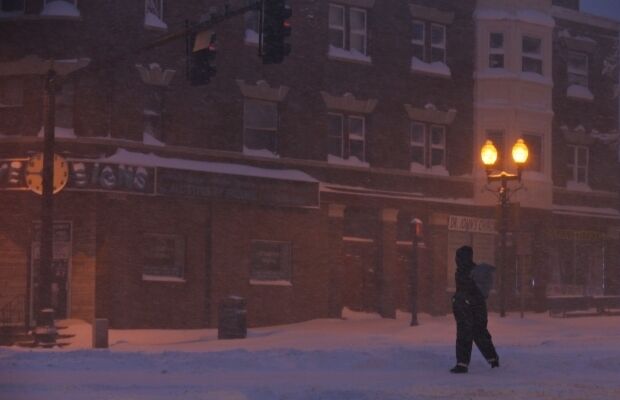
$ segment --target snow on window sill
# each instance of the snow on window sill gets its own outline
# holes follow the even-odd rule
[[[330,59],[346,61],[356,62],[368,65],[372,63],[371,57],[361,53],[355,49],[349,50],[339,48],[329,45],[328,56]]]
[[[144,281],[159,282],[167,282],[184,283],[187,281],[183,278],[171,276],[164,276],[154,275],[142,274],[142,280]]]
[[[435,76],[450,78],[451,76],[451,71],[449,67],[443,62],[435,61],[437,62],[427,63],[416,57],[412,57],[411,62],[411,71],[415,73],[420,73]]]
[[[281,157],[277,154],[267,149],[251,149],[244,146],[243,149],[243,153],[244,155],[260,157],[273,158],[279,158]]]
[[[167,30],[168,28],[167,24],[161,20],[158,16],[148,11],[145,15],[144,22],[145,28],[150,29],[163,30]]]
[[[567,97],[578,100],[589,101],[594,101],[594,96],[591,91],[587,87],[579,85],[573,84],[568,87],[566,93]]]
[[[60,127],[56,126],[54,129],[54,136],[57,138],[77,138],[77,137],[73,128],[68,128]],[[44,127],[41,127],[41,128],[37,134],[38,137],[44,137]]]
[[[293,286],[291,282],[287,280],[270,280],[254,279],[250,279],[250,283],[251,285],[266,286],[282,286],[291,287]]]
[[[40,14],[41,16],[52,17],[77,18],[81,17],[80,13],[76,6],[71,2],[63,0],[53,0],[55,1],[48,2]]]
[[[328,157],[328,163],[333,164],[343,165],[368,168],[369,167],[369,163],[361,160],[356,157],[352,156],[346,159],[329,154]]]
[[[259,33],[251,29],[246,29],[245,32],[244,40],[245,44],[252,45],[258,45],[259,43]]]
[[[575,191],[588,192],[592,192],[592,190],[587,183],[581,182],[571,181],[567,181],[566,184],[566,189],[568,190]]]
[[[531,72],[524,72],[518,73],[512,72],[504,68],[487,68],[483,70],[475,73],[474,78],[477,79],[506,79],[519,80],[537,83],[549,86],[553,86],[552,80],[540,74]]]
[[[151,134],[147,132],[143,132],[143,140],[142,142],[147,145],[160,146],[165,146],[165,143],[162,142],[156,138]]]
[[[418,163],[412,162],[410,165],[410,172],[417,173],[440,176],[449,176],[448,170],[443,166],[434,166],[430,168]]]

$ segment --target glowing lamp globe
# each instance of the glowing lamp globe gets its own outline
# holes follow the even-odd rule
[[[486,141],[481,150],[481,158],[484,165],[488,167],[494,165],[497,159],[497,150],[493,144],[490,140],[486,140]]]
[[[527,161],[529,153],[528,149],[526,145],[522,139],[518,139],[512,149],[512,156],[514,161],[519,165],[523,165]]]

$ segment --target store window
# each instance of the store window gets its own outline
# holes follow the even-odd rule
[[[159,278],[175,278],[182,279],[184,275],[185,259],[185,238],[180,235],[152,233],[145,233],[142,238],[143,248],[143,280],[155,280]]]
[[[290,242],[260,240],[253,240],[251,243],[251,280],[275,281],[273,280],[291,281],[292,277],[292,255]]]
[[[428,124],[422,122],[412,121],[410,129],[410,143],[411,163],[426,168],[440,167],[445,167],[446,163],[446,149],[445,126],[440,125]]]
[[[244,135],[243,140],[244,152],[263,151],[276,155],[278,151],[278,142],[277,138],[278,122],[278,118],[277,103],[251,99],[246,99],[244,103],[244,114],[243,118],[244,126]]]
[[[522,72],[530,72],[542,75],[543,72],[542,39],[528,36],[522,36]]]
[[[491,32],[489,36],[489,68],[504,68],[504,59],[505,55],[504,42],[504,34],[500,32]]]

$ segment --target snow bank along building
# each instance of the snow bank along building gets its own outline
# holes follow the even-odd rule
[[[514,173],[509,151],[516,138],[523,138],[530,149],[530,161],[523,175],[523,189],[513,192],[508,242],[507,295],[509,308],[544,309],[547,297],[562,295],[620,295],[620,221],[618,145],[618,22],[580,12],[578,0],[381,0],[290,1],[293,11],[292,54],[280,65],[262,65],[257,55],[257,17],[254,12],[218,25],[217,76],[206,86],[192,87],[186,78],[186,45],[182,39],[91,70],[88,62],[134,49],[180,28],[222,2],[145,0],[86,2],[70,0],[0,0],[0,304],[3,314],[31,318],[38,257],[40,197],[29,188],[34,180],[27,161],[42,149],[43,79],[52,59],[63,83],[57,95],[56,152],[68,162],[69,182],[55,197],[54,255],[56,308],[58,316],[84,319],[109,318],[112,328],[216,326],[219,300],[231,295],[246,297],[250,326],[339,316],[342,307],[379,312],[388,318],[408,308],[408,275],[412,242],[409,225],[413,217],[424,223],[418,270],[420,311],[436,314],[448,313],[450,292],[454,290],[454,250],[465,243],[474,246],[476,260],[498,264],[497,198],[488,189],[478,150],[488,137],[498,146],[501,167]]]

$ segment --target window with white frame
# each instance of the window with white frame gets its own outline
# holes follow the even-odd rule
[[[0,78],[0,107],[18,107],[23,105],[23,82],[21,78],[15,77],[8,78]]]
[[[146,0],[145,3],[145,12],[146,14],[150,13],[157,17],[158,18],[163,21],[163,0]]]
[[[169,278],[173,278],[182,279],[184,275],[185,257],[185,238],[181,235],[153,233],[145,233],[142,237],[142,244],[143,256],[142,269],[143,279],[148,280],[153,280]]]
[[[430,168],[442,166],[445,167],[446,156],[445,133],[445,127],[441,125],[426,124],[422,122],[412,121],[410,129],[410,145],[411,163],[420,165],[426,168]]]
[[[495,164],[495,168],[500,170],[504,169],[505,149],[505,136],[504,131],[500,130],[489,130],[485,133],[488,140],[491,140],[497,151],[497,159]]]
[[[523,134],[523,138],[524,142],[528,148],[528,154],[529,152],[526,169],[538,172],[543,172],[543,141],[541,135],[531,133],[533,134]]]
[[[579,85],[584,87],[588,87],[588,58],[587,54],[583,53],[575,52],[569,52],[567,60],[568,85]]]
[[[445,63],[446,57],[446,26],[441,24],[427,22],[420,20],[413,20],[413,36],[411,41],[413,46],[413,56],[421,61],[430,63],[435,62],[440,62]]]
[[[365,117],[356,115],[346,115],[335,113],[328,113],[328,154],[343,159],[355,159],[365,163]]]
[[[246,99],[244,103],[244,114],[243,118],[244,126],[244,133],[243,142],[244,150],[266,150],[276,155],[278,142],[277,138],[278,118],[277,103],[251,99]]]
[[[16,15],[23,14],[25,10],[25,0],[0,0],[0,16],[5,15]]]
[[[585,146],[575,145],[568,145],[567,180],[571,182],[587,184],[588,182],[589,148]]]
[[[426,60],[425,59],[425,21],[415,20],[413,22],[413,35],[412,39],[413,49],[413,56],[417,58],[422,61]]]
[[[329,4],[329,43],[332,48],[344,50],[358,53],[362,55],[367,55],[367,15],[366,10],[352,7],[348,8],[344,6],[335,4]]]
[[[543,60],[542,51],[542,39],[528,36],[522,36],[522,71],[536,73],[542,75],[543,68],[542,67]]]
[[[445,62],[446,52],[446,29],[444,25],[437,24],[433,23],[431,26],[431,47],[430,51],[431,57],[430,62]]]
[[[491,32],[489,35],[489,68],[504,68],[504,58],[505,54],[504,43],[504,34],[501,32]]]

